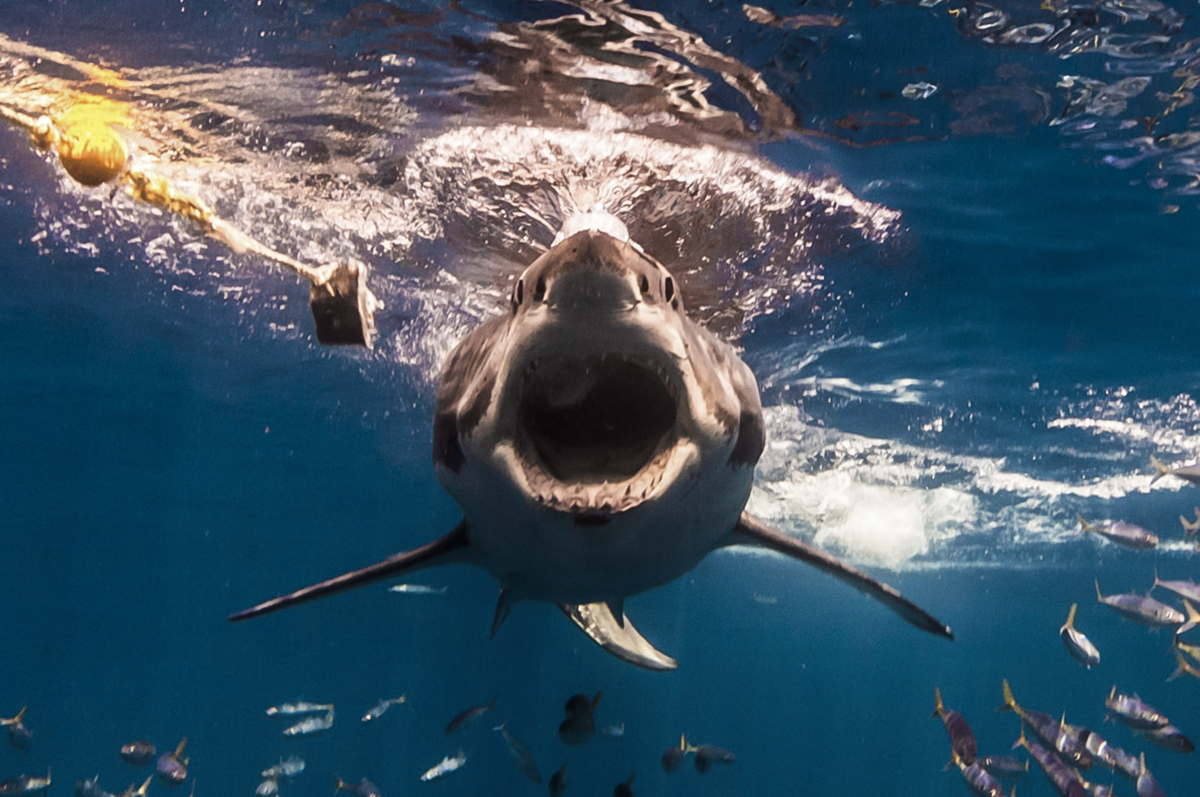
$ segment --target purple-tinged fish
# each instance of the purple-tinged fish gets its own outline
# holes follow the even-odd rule
[[[595,696],[590,698],[583,694],[572,695],[567,701],[564,707],[566,717],[558,728],[558,733],[563,742],[568,745],[582,745],[596,735],[594,713],[603,693],[598,691]]]
[[[944,725],[950,741],[953,755],[969,766],[974,763],[977,755],[977,740],[972,730],[961,713],[955,710],[945,708],[939,688],[935,687],[935,708],[932,716],[940,718]]]
[[[1010,686],[1005,678],[1003,682],[1004,703],[996,710],[1015,712],[1043,743],[1063,756],[1067,761],[1081,768],[1089,768],[1092,763],[1092,757],[1083,742],[1065,731],[1066,725],[1064,721],[1044,712],[1025,709],[1016,702]]]
[[[1082,778],[1075,770],[1068,766],[1055,754],[1027,738],[1024,733],[1024,727],[1022,725],[1019,738],[1013,747],[1024,747],[1041,766],[1045,775],[1057,792],[1064,797],[1090,797]]]
[[[181,758],[188,738],[184,737],[173,752],[165,753],[158,758],[156,765],[157,774],[167,785],[174,786],[181,785],[188,777],[188,759]]]
[[[1154,548],[1158,545],[1159,539],[1156,535],[1140,526],[1119,520],[1109,524],[1093,525],[1087,522],[1081,515],[1077,515],[1081,525],[1081,531],[1094,533],[1104,537],[1114,543],[1130,548],[1142,550]]]
[[[1028,760],[1024,760],[1011,755],[990,755],[976,758],[976,763],[994,777],[1004,780],[1025,777],[1028,772]]]
[[[1120,748],[1113,746],[1097,733],[1091,732],[1085,741],[1086,748],[1092,755],[1094,759],[1099,761],[1117,773],[1131,780],[1136,780],[1139,768],[1137,757],[1130,754]]]
[[[1060,634],[1064,647],[1072,658],[1088,669],[1099,664],[1100,660],[1100,652],[1084,633],[1075,628],[1074,623],[1077,610],[1077,604],[1072,604],[1066,621],[1060,629]]]
[[[672,773],[676,771],[684,761],[689,750],[689,746],[686,741],[686,736],[681,734],[680,745],[670,747],[662,754],[661,763],[663,770],[668,773]]]
[[[1001,782],[980,763],[980,758],[968,766],[957,754],[952,752],[952,762],[959,770],[971,791],[979,797],[1005,797]]]
[[[1152,598],[1131,593],[1118,594],[1107,596],[1102,596],[1097,579],[1096,586],[1098,601],[1111,607],[1124,617],[1134,622],[1153,627],[1176,626],[1184,624],[1187,618],[1177,609]]]
[[[1183,753],[1190,753],[1195,750],[1195,746],[1191,739],[1184,734],[1179,728],[1173,725],[1169,725],[1151,730],[1140,730],[1135,733],[1169,751]]]
[[[1161,580],[1158,575],[1156,568],[1154,574],[1154,582],[1151,588],[1161,587],[1195,603],[1200,603],[1200,586],[1191,581],[1175,580]]]
[[[1138,797],[1166,797],[1166,795],[1146,766],[1144,753],[1142,753],[1139,762],[1139,773],[1136,780],[1136,789]]]
[[[99,775],[92,777],[94,778],[78,781],[75,783],[75,791],[76,797],[116,797],[116,795],[103,789],[99,784]]]
[[[123,760],[131,764],[141,766],[150,763],[154,758],[157,751],[155,745],[145,740],[139,740],[122,745],[120,749],[120,754]]]
[[[709,744],[693,747],[695,770],[701,774],[706,774],[714,763],[725,764],[730,764],[734,762],[736,757],[733,753],[718,746]]]
[[[1200,462],[1190,464],[1176,467],[1169,467],[1165,465],[1155,457],[1151,455],[1151,462],[1156,470],[1156,474],[1150,481],[1151,485],[1161,478],[1168,475],[1177,477],[1193,484],[1200,484]]]
[[[1114,719],[1134,730],[1144,731],[1162,728],[1170,724],[1168,717],[1144,702],[1136,693],[1130,696],[1118,693],[1114,684],[1105,702],[1109,719]]]

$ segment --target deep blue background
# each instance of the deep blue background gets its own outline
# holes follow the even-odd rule
[[[1200,684],[1187,677],[1168,683],[1170,636],[1126,624],[1094,601],[1094,578],[1106,593],[1149,588],[1155,565],[1166,578],[1197,578],[1195,559],[1186,550],[1134,555],[1089,539],[882,575],[955,627],[953,644],[922,636],[871,602],[797,564],[764,557],[713,556],[687,578],[628,603],[629,614],[648,637],[682,663],[674,674],[643,673],[600,653],[550,606],[520,605],[495,640],[486,641],[496,587],[484,574],[458,568],[411,579],[449,589],[441,596],[399,596],[377,586],[244,625],[227,625],[224,616],[266,597],[365,564],[443,534],[459,517],[428,468],[430,385],[374,355],[335,350],[257,330],[219,300],[168,292],[149,269],[35,246],[34,198],[53,178],[26,154],[23,137],[5,133],[7,202],[0,210],[0,375],[0,716],[26,706],[35,741],[27,755],[0,745],[0,779],[53,767],[56,796],[92,774],[114,792],[145,775],[116,756],[121,743],[145,737],[167,750],[186,735],[197,796],[251,795],[261,770],[291,752],[308,760],[306,773],[280,788],[285,797],[328,794],[335,776],[372,778],[385,794],[534,794],[489,728],[502,719],[532,750],[545,777],[568,759],[569,794],[606,794],[635,769],[638,794],[964,795],[939,722],[930,719],[935,685],[975,728],[985,752],[1006,752],[1018,732],[1015,718],[993,713],[1006,677],[1022,703],[1094,727],[1119,746],[1142,751],[1169,795],[1195,793],[1196,757],[1160,751],[1102,719],[1109,687],[1141,694],[1191,734],[1200,734]],[[1200,391],[1194,318],[1200,291],[1194,197],[1167,197],[1043,127],[1005,135],[856,148],[795,138],[763,148],[782,167],[835,173],[858,194],[903,212],[907,244],[885,261],[828,264],[838,310],[818,334],[900,342],[821,367],[866,382],[908,377],[944,384],[927,405],[914,408],[819,393],[804,403],[814,421],[847,432],[989,456],[1010,456],[1014,469],[1038,478],[1090,463],[1099,476],[1147,470],[1145,452],[1085,434],[1070,438],[1078,459],[1046,457],[1046,422],[1094,394],[1132,387],[1135,399],[1164,403]],[[95,31],[163,46],[201,33],[200,52],[271,13],[249,9],[210,28],[195,10],[176,19],[142,3],[110,4],[111,16],[93,17],[66,3],[0,16],[5,32],[33,38],[47,20],[76,20],[38,43],[57,47]],[[1172,488],[1094,504],[1095,511],[1135,519],[1171,538],[1197,498]],[[626,735],[567,751],[554,732],[569,694],[601,690],[599,725],[626,723]],[[662,774],[657,758],[680,734],[736,751],[738,763],[709,773]],[[337,704],[337,723],[325,734],[290,740],[264,707],[300,698]],[[753,367],[814,326],[797,308],[758,323],[742,341]],[[1071,602],[1080,602],[1078,625],[1102,648],[1102,665],[1088,673],[1066,657],[1056,635]],[[497,710],[456,739],[440,730],[459,709],[497,697]],[[995,56],[945,30],[913,22],[913,33],[951,51],[971,49],[986,66]],[[461,746],[470,757],[462,772],[430,785],[416,782],[421,772]],[[357,720],[376,700],[404,692],[411,701],[368,726]],[[704,32],[727,17],[684,8],[675,20]],[[935,441],[919,429],[933,415],[949,419]],[[1052,793],[1036,770],[1020,794]],[[781,390],[767,394],[768,405],[795,400]],[[304,291],[279,278],[301,309]],[[883,9],[892,24],[912,9]]]

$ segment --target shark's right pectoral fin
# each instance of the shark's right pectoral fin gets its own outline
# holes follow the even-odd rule
[[[380,562],[330,579],[264,602],[228,617],[228,621],[240,621],[358,587],[370,583],[428,567],[464,561],[469,550],[468,528],[465,519],[450,532],[437,540],[415,549],[396,554]]]
[[[730,545],[748,544],[766,548],[807,563],[840,580],[883,604],[912,625],[926,632],[949,639],[954,639],[949,627],[901,594],[894,588],[815,547],[773,528],[747,512],[743,512],[736,527],[723,544]]]
[[[678,665],[674,659],[658,650],[637,631],[622,611],[619,619],[608,603],[599,602],[588,604],[559,604],[559,608],[602,648],[623,661],[646,669],[663,671],[675,669]]]

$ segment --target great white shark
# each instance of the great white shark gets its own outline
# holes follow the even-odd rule
[[[506,312],[470,332],[446,359],[438,380],[433,428],[433,462],[438,480],[462,508],[462,521],[443,538],[234,614],[229,620],[242,620],[383,579],[434,566],[461,562],[485,569],[500,582],[500,597],[492,624],[493,635],[517,600],[553,602],[603,649],[628,662],[650,669],[674,669],[677,662],[646,641],[624,614],[624,599],[680,578],[711,552],[730,546],[759,546],[807,562],[878,600],[921,630],[952,639],[951,629],[888,585],[815,547],[775,529],[745,511],[756,464],[766,443],[763,415],[756,379],[733,347],[687,317],[678,284],[665,267],[640,249],[618,218],[596,207],[567,221],[548,250],[519,275]]]

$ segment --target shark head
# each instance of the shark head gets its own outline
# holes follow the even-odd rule
[[[631,241],[622,223],[607,213],[594,211],[576,217],[561,231],[550,250],[530,265],[514,283],[507,314],[477,329],[461,343],[442,369],[434,425],[434,462],[440,482],[460,504],[489,571],[531,597],[573,603],[625,596],[666,582],[695,565],[734,524],[749,494],[753,469],[764,444],[761,404],[753,375],[731,347],[688,319],[675,277]],[[678,529],[679,511],[710,513],[702,531]]]

